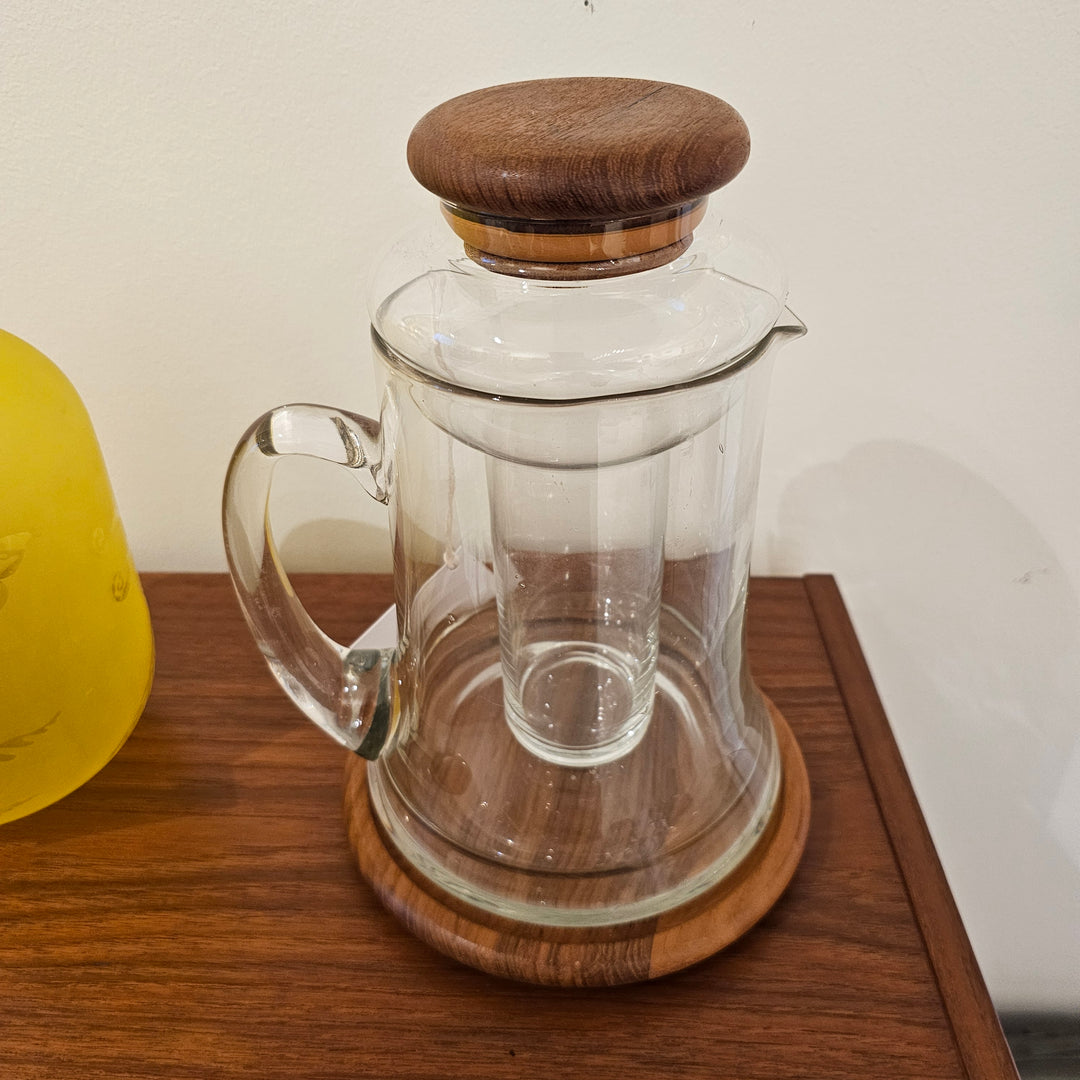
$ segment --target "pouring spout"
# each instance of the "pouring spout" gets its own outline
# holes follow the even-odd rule
[[[789,307],[785,306],[782,310],[770,333],[780,335],[785,338],[797,338],[807,334],[807,327],[802,321]]]

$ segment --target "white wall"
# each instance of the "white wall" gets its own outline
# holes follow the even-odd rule
[[[812,331],[778,360],[755,555],[759,573],[834,572],[840,580],[995,999],[1001,1008],[1080,1008],[1080,525],[1075,467],[1080,456],[1080,366],[1076,341],[1078,17],[1075,0],[753,3],[746,0],[416,0],[410,5],[339,0],[169,4],[139,0],[6,0],[0,10],[0,324],[53,356],[81,390],[99,431],[135,556],[143,569],[222,569],[218,493],[231,446],[252,417],[280,401],[317,400],[374,409],[361,293],[375,250],[428,201],[403,164],[407,131],[427,108],[458,92],[501,81],[560,74],[624,74],[680,81],[720,94],[743,112],[755,137],[751,164],[717,204],[771,232],[791,271],[791,303]],[[376,535],[376,564],[383,558],[380,509],[321,471],[300,476],[279,500],[283,520],[321,512],[301,487],[326,482],[348,537]],[[296,529],[285,544],[297,565],[315,562],[324,533],[319,525]]]

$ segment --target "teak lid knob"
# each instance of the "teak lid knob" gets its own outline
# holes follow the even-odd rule
[[[627,273],[672,260],[687,246],[708,194],[727,183],[741,170],[749,154],[749,133],[735,109],[711,94],[678,85],[637,79],[580,77],[519,82],[482,89],[447,101],[429,112],[416,124],[408,144],[408,164],[417,180],[443,200],[448,219],[473,257],[497,271],[537,277],[588,277]]]

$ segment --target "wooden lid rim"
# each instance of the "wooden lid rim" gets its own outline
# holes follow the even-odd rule
[[[658,211],[640,215],[581,219],[535,218],[516,217],[479,211],[444,201],[444,211],[466,220],[513,232],[555,234],[571,234],[598,233],[633,229],[643,226],[658,224],[681,216],[692,211],[706,200],[701,198],[665,207]]]
[[[500,218],[495,225],[476,213],[464,214],[444,203],[441,210],[454,232],[470,247],[500,258],[533,263],[593,263],[636,256],[669,247],[690,236],[704,216],[707,200],[703,199],[675,208],[676,214],[657,221],[626,227],[622,221],[607,221],[598,230],[596,221],[588,223],[589,231],[544,231],[544,221],[522,221],[527,228],[508,228]]]
[[[536,262],[501,256],[479,250],[467,244],[464,249],[467,256],[483,268],[500,275],[548,281],[572,281],[619,277],[637,273],[667,264],[680,257],[688,248],[693,238],[691,234],[668,246],[616,259],[579,262]]]

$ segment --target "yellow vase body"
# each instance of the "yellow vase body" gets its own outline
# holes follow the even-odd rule
[[[0,824],[30,814],[67,795],[96,774],[123,745],[143,710],[153,677],[154,651],[148,608],[128,548],[98,442],[85,407],[71,383],[44,355],[14,336],[0,330]]]

